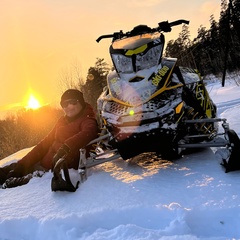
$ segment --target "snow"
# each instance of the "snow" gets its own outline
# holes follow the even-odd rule
[[[215,148],[199,150],[189,154],[178,160],[173,162],[157,160],[154,156],[144,154],[130,161],[124,161],[120,159],[109,162],[90,169],[88,178],[75,193],[63,192],[52,192],[50,185],[52,175],[49,171],[41,178],[34,177],[26,186],[0,190],[0,240],[49,240],[53,239],[72,240],[163,240],[210,240],[240,239],[240,171],[231,172],[226,174],[214,154]],[[240,88],[235,82],[228,79],[224,88],[219,81],[212,81],[207,87],[211,96],[218,107],[218,116],[226,118],[231,127],[240,135],[239,111],[240,105]],[[31,149],[24,149],[0,161],[1,166],[20,159]],[[78,173],[71,169],[70,174],[73,181],[77,181]]]

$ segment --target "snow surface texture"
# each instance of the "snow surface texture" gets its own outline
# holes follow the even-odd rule
[[[45,240],[52,239],[73,240],[77,239],[92,240],[184,240],[210,240],[240,239],[240,171],[225,173],[214,153],[216,149],[212,148],[198,151],[185,156],[181,159],[174,162],[162,161],[148,154],[143,155],[130,161],[116,160],[112,162],[106,163],[91,169],[87,181],[83,183],[75,193],[63,192],[51,192],[50,184],[52,176],[50,172],[45,174],[42,178],[33,178],[27,185],[10,189],[0,190],[0,240]],[[240,110],[240,88],[235,81],[227,79],[224,89],[219,81],[215,81],[207,86],[211,96],[217,105],[219,117],[227,118],[231,128],[240,136],[240,124],[239,120]],[[24,149],[0,161],[1,165],[20,159],[31,149]],[[77,181],[78,175],[76,171],[70,170],[72,181]]]

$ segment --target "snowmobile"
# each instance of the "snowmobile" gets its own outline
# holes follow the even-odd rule
[[[88,144],[94,147],[94,152],[89,153],[84,149],[80,149],[79,171],[81,183],[87,178],[87,169],[105,162],[120,158],[126,160],[145,152],[155,152],[165,159],[172,160],[178,158],[184,150],[191,148],[222,147],[228,150],[228,157],[222,162],[227,172],[238,169],[238,149],[240,149],[240,141],[234,130],[230,129],[226,119],[217,118],[217,109],[209,95],[198,70],[187,67],[178,66],[176,58],[163,57],[164,43],[164,32],[170,32],[174,26],[190,23],[186,20],[178,20],[173,22],[164,21],[159,23],[156,28],[151,28],[146,25],[138,25],[128,32],[121,31],[98,37],[97,42],[105,38],[111,38],[112,42],[109,49],[114,68],[107,78],[107,85],[98,99],[97,103],[101,136]],[[56,164],[52,186],[53,191],[62,190],[75,191],[77,186],[72,186],[63,158]],[[61,168],[65,170],[66,180],[62,178]],[[223,131],[219,133],[218,124],[222,123]]]

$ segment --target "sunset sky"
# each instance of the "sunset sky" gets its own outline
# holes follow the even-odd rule
[[[166,20],[171,21],[182,19],[190,20],[189,28],[191,33],[192,38],[196,37],[198,28],[202,25],[209,28],[209,23],[210,15],[214,14],[217,21],[219,18],[220,6],[221,0],[109,0],[0,0],[0,79],[1,83],[0,94],[0,112],[10,107],[19,106],[23,106],[31,94],[35,96],[42,104],[50,104],[59,100],[62,88],[60,83],[63,73],[68,72],[72,65],[78,63],[81,68],[82,77],[86,80],[86,74],[89,67],[94,66],[97,57],[103,58],[110,63],[110,59],[108,55],[108,46],[111,40],[102,40],[99,44],[95,41],[100,35],[112,33],[119,30],[128,31],[132,29],[135,25],[145,24],[151,27],[156,27],[158,22]],[[166,36],[167,41],[177,36],[181,30],[181,27],[176,27],[172,32]]]

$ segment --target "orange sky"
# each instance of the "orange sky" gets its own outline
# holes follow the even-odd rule
[[[111,61],[108,55],[108,45],[111,40],[104,40],[99,43],[95,41],[98,36],[120,30],[127,31],[131,30],[135,25],[142,24],[146,24],[152,27],[156,27],[158,22],[166,20],[173,21],[179,19],[185,19],[190,20],[190,26],[191,36],[195,37],[198,29],[201,24],[209,28],[209,23],[210,15],[215,14],[218,21],[221,0],[141,0],[86,0],[1,0],[0,3],[0,79],[1,83],[0,94],[0,111],[8,107],[18,105],[22,105],[23,101],[27,101],[26,97],[32,92],[38,97],[42,104],[52,103],[59,100],[60,93],[62,89],[60,82],[63,72],[67,72],[75,62],[80,64],[83,78],[85,79],[88,68],[94,65],[97,57],[103,58],[107,61]],[[165,38],[168,40],[172,39],[180,33],[182,27],[177,27]]]

